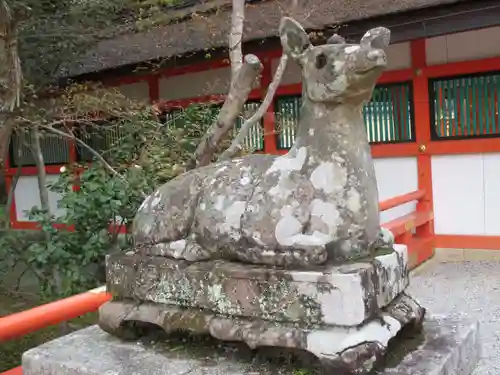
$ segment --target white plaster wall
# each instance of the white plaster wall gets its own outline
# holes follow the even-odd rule
[[[481,154],[432,156],[433,197],[435,217],[435,228],[436,234],[477,235],[500,235],[500,154]]]
[[[387,53],[388,65],[387,70],[396,70],[410,68],[411,66],[411,60],[410,43],[408,42],[392,44],[388,47]],[[284,73],[282,80],[282,85],[301,83],[302,74],[299,65],[293,61],[289,61],[287,68]],[[271,64],[273,75],[279,64],[279,58],[272,60]]]
[[[381,201],[418,190],[418,174],[416,157],[402,157],[398,158],[378,158],[374,159],[375,169],[379,194],[379,201]],[[392,220],[415,211],[416,207],[416,202],[410,202],[405,204],[380,213],[381,224]]]
[[[114,88],[119,91],[125,96],[131,99],[141,101],[148,102],[150,101],[149,92],[149,86],[147,81],[142,81],[134,83],[117,86]]]
[[[500,56],[500,27],[487,28],[446,35],[430,38],[426,40],[427,65],[443,64],[451,62],[466,61],[494,57]]]
[[[199,72],[182,74],[169,77],[161,77],[159,81],[159,95],[161,100],[174,100],[185,99],[214,94],[227,94],[230,82],[230,68],[226,67]],[[260,78],[254,84],[254,88],[258,88],[260,84]]]
[[[38,187],[37,176],[21,176],[18,181],[15,191],[15,199],[17,219],[19,221],[30,221],[27,216],[23,211],[29,210],[35,206],[40,206],[39,190]],[[64,210],[59,209],[57,206],[59,199],[61,199],[61,195],[49,191],[49,203],[52,213],[57,216],[64,214]],[[47,175],[47,183],[53,182],[59,177],[56,175]]]

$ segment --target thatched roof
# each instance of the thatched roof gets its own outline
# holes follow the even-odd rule
[[[66,72],[65,76],[75,76],[158,59],[184,55],[188,53],[226,46],[230,23],[231,10],[228,6],[231,2],[227,0],[214,0],[204,8],[216,5],[219,10],[202,16],[188,17],[184,20],[130,35],[124,35],[114,39],[100,41],[97,46]],[[323,0],[270,0],[247,5],[244,36],[244,42],[264,39],[276,36],[279,22],[285,11],[300,22],[307,29],[319,30],[365,19],[466,1],[466,0]]]

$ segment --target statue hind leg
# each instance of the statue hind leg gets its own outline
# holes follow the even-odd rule
[[[134,237],[136,241],[136,247],[141,254],[163,256],[191,261],[210,259],[210,254],[197,243],[196,238],[192,230],[196,212],[203,190],[203,180],[197,173],[188,173],[165,184],[147,198],[141,206],[134,221]]]

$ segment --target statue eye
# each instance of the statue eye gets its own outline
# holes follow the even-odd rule
[[[325,54],[324,53],[320,53],[320,54],[316,56],[316,67],[317,69],[321,69],[326,66],[327,62],[327,58]]]

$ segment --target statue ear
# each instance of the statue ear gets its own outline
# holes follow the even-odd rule
[[[284,52],[296,60],[300,59],[303,54],[311,45],[308,35],[299,23],[291,18],[283,17],[280,23],[279,31],[281,42]]]
[[[362,38],[360,44],[362,47],[366,47],[385,50],[388,46],[390,42],[390,37],[391,33],[387,28],[381,27],[377,27],[366,32]]]

